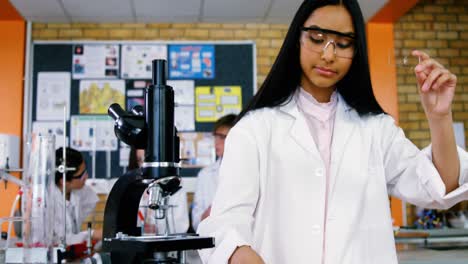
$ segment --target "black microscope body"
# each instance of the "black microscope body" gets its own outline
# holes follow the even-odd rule
[[[149,188],[155,189],[156,197],[168,197],[178,191],[181,187],[180,173],[179,140],[174,123],[174,92],[172,87],[166,85],[166,72],[167,68],[165,60],[154,60],[152,85],[145,89],[145,109],[140,106],[136,106],[129,112],[124,111],[118,104],[111,105],[108,111],[109,115],[115,120],[115,133],[118,138],[136,149],[145,149],[145,158],[142,168],[128,172],[120,177],[114,185],[108,197],[104,215],[103,242],[103,250],[110,253],[112,263],[186,263],[183,251],[188,250],[214,247],[214,238],[208,237],[200,237],[195,234],[167,234],[163,236],[143,236],[141,228],[137,226],[137,216],[140,202],[143,192]],[[177,259],[166,259],[164,253],[177,251]],[[155,199],[149,207],[153,209],[159,209],[159,200]]]

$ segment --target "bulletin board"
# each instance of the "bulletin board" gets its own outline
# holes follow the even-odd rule
[[[90,177],[95,178],[117,178],[126,170],[129,148],[115,137],[113,130],[113,122],[107,115],[107,107],[115,101],[128,110],[136,104],[143,104],[144,88],[151,83],[151,70],[149,66],[153,57],[162,57],[168,61],[168,84],[174,88],[176,105],[175,112],[176,123],[181,139],[192,144],[186,144],[182,154],[184,161],[181,176],[196,176],[201,167],[211,162],[213,152],[206,153],[211,143],[210,138],[215,119],[225,114],[239,112],[253,96],[256,89],[255,43],[250,41],[232,42],[98,42],[91,41],[74,42],[51,42],[41,41],[32,43],[31,84],[28,129],[41,133],[53,133],[58,135],[57,147],[63,146],[63,120],[66,116],[66,145],[79,149],[84,155]],[[198,153],[197,161],[190,160],[190,151]]]

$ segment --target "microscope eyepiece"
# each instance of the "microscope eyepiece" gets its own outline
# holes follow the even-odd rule
[[[167,73],[166,60],[153,60],[153,74],[152,79],[153,85],[157,86],[162,85],[166,86]]]
[[[138,116],[143,116],[144,114],[144,109],[141,105],[137,105],[133,107],[131,111],[134,114]]]
[[[126,113],[119,104],[115,103],[113,103],[108,109],[108,115],[113,118],[113,119],[117,121],[119,119],[126,114]]]
[[[133,113],[126,112],[119,104],[114,103],[109,107],[108,111],[108,115],[115,120],[114,130],[117,137],[125,143],[140,149],[146,147],[146,130],[144,116]]]

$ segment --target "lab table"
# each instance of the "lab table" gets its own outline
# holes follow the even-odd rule
[[[394,237],[397,244],[397,252],[399,264],[468,264],[468,229],[438,229],[436,230],[399,230]]]

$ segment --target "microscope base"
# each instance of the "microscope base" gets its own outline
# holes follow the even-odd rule
[[[154,258],[156,252],[170,252],[174,251],[179,252],[189,250],[193,250],[207,248],[211,248],[215,246],[214,242],[214,238],[208,237],[201,237],[194,235],[171,235],[166,237],[162,236],[130,236],[119,238],[105,239],[104,243],[106,247],[110,249],[112,264],[119,263],[148,263],[148,259]],[[167,262],[170,263],[185,263],[183,262]],[[154,263],[158,263],[155,259]]]

